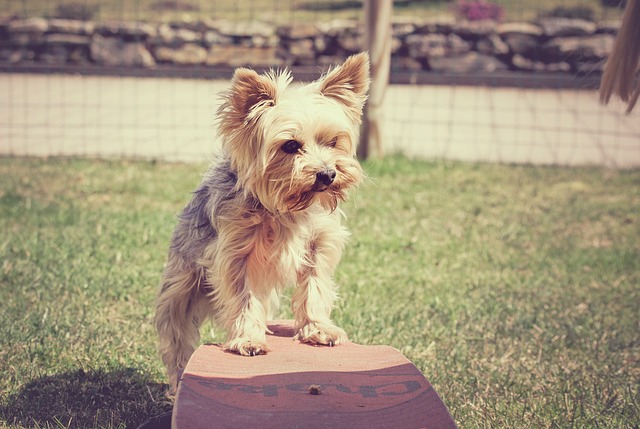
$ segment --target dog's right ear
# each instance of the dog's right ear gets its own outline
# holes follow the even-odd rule
[[[343,64],[331,70],[323,77],[318,81],[319,87],[319,92],[325,96],[338,102],[344,107],[354,123],[360,123],[364,104],[366,100],[370,82],[369,71],[370,70],[368,53],[364,52],[359,54],[350,56]]]

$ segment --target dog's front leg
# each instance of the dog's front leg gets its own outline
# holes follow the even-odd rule
[[[268,351],[266,341],[266,333],[267,329],[266,320],[266,312],[260,300],[250,291],[239,300],[238,306],[234,312],[239,314],[227,328],[229,332],[229,341],[223,346],[227,350],[234,351],[244,356],[253,356],[266,353]]]
[[[221,234],[218,244],[218,249],[225,249],[217,253],[214,266],[211,273],[215,279],[213,288],[212,299],[217,310],[216,319],[225,329],[228,333],[228,340],[224,348],[238,353],[245,356],[252,356],[267,353],[266,336],[267,329],[266,318],[266,310],[262,302],[261,290],[256,288],[255,280],[250,274],[251,246],[252,238],[248,235],[240,236],[238,230],[233,235]]]
[[[311,244],[308,258],[310,263],[301,269],[298,275],[298,284],[292,296],[292,305],[295,318],[296,338],[307,343],[333,346],[347,341],[347,336],[344,330],[335,325],[331,320],[330,316],[336,297],[336,286],[332,278],[334,269],[339,259],[339,254],[335,254],[337,249],[341,249],[341,245],[337,246],[323,246],[315,242]]]

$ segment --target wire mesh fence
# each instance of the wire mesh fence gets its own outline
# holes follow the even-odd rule
[[[217,94],[226,88],[234,66],[250,65],[259,70],[290,66],[296,76],[309,81],[351,53],[364,49],[361,31],[362,1],[278,1],[274,0],[202,1],[121,0],[64,2],[0,0],[4,16],[0,29],[0,152],[4,155],[130,157],[188,161],[207,161],[217,146],[214,117],[219,101]],[[599,106],[595,90],[602,62],[598,52],[607,48],[614,33],[620,9],[602,6],[602,1],[539,2],[521,1],[499,3],[502,23],[487,28],[483,21],[462,21],[459,15],[460,2],[408,1],[394,2],[394,48],[390,84],[385,99],[382,127],[385,153],[401,152],[415,157],[480,161],[573,165],[596,164],[617,167],[640,166],[640,122],[637,111],[626,116],[622,105]],[[570,6],[573,19],[563,18],[571,27],[539,23],[545,13]],[[534,22],[536,28],[509,32],[506,26]],[[112,50],[119,59],[100,64],[96,59]],[[572,52],[559,49],[559,43],[579,45]],[[535,38],[543,47],[525,47]],[[587,42],[577,39],[581,31]],[[67,30],[73,22],[77,30]],[[459,61],[452,66],[450,56]]]

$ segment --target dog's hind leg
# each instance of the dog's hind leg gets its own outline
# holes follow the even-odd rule
[[[278,315],[280,308],[280,298],[277,289],[274,288],[269,295],[268,298],[264,299],[263,306],[265,309],[266,319],[272,321]]]
[[[174,255],[169,258],[167,266],[164,272],[161,289],[156,301],[155,327],[159,335],[161,357],[167,369],[170,386],[170,393],[175,393],[181,374],[200,339],[199,328],[210,312],[210,304],[202,290],[202,273],[189,266],[179,258]]]

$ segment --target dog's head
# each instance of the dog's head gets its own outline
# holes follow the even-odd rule
[[[232,167],[238,175],[238,186],[258,199],[267,210],[274,212],[289,212],[306,209],[316,201],[329,210],[335,210],[339,202],[345,199],[347,189],[361,182],[363,173],[356,156],[362,112],[369,86],[369,61],[366,52],[348,58],[343,64],[331,70],[317,81],[301,87],[289,87],[291,76],[288,71],[259,75],[254,71],[242,68],[236,70],[229,90],[224,96],[224,102],[218,111],[219,127],[223,140],[223,147],[230,157]]]

